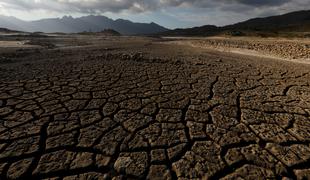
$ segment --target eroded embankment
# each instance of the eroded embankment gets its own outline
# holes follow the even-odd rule
[[[196,47],[200,47],[213,49],[221,51],[228,52],[243,54],[259,56],[279,58],[284,59],[304,61],[305,62],[310,60],[310,42],[305,40],[294,40],[272,39],[268,39],[246,38],[204,38],[200,39],[189,39],[183,40],[185,39],[169,42],[170,43],[183,44],[187,44]]]

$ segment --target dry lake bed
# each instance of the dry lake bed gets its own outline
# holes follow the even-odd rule
[[[146,37],[114,37],[83,35],[55,35],[49,36],[5,38],[0,44],[0,179],[170,179],[310,179],[310,65],[298,62],[233,53],[191,46],[186,43],[173,43],[176,39],[166,39]],[[309,47],[306,43],[304,56],[308,57],[307,51]],[[5,41],[12,41],[6,45]]]

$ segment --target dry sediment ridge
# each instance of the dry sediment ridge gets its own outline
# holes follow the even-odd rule
[[[246,50],[250,50],[255,51],[263,55],[276,56],[274,57],[289,59],[310,59],[310,41],[303,41],[299,42],[296,40],[271,40],[252,38],[254,39],[248,38],[239,39],[237,38],[208,38],[206,39],[194,40],[190,40],[189,43],[194,46],[210,48],[221,50],[228,51],[232,49]]]

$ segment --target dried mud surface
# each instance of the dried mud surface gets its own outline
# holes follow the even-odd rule
[[[310,178],[310,106],[309,65],[297,64],[281,61],[206,51],[190,47],[159,44],[157,39],[147,38],[124,38],[97,40],[89,38],[95,44],[77,48],[10,50],[1,53],[7,60],[0,63],[0,179],[164,179],[277,179],[284,178],[297,179]]]

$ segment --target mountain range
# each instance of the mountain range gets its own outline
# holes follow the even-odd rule
[[[229,33],[233,35],[240,35],[244,34],[256,35],[262,34],[267,35],[275,35],[281,33],[302,32],[306,32],[310,33],[310,10],[305,11],[298,11],[276,16],[272,16],[263,18],[256,18],[252,19],[242,22],[231,25],[220,27],[209,25],[198,27],[182,29],[177,29],[164,32],[159,35],[180,36],[208,36],[217,35],[225,33]]]
[[[120,19],[114,20],[104,16],[95,16],[91,15],[87,16],[76,18],[69,16],[65,16],[61,18],[55,18],[45,19],[34,21],[24,21],[14,17],[10,16],[0,16],[0,27],[5,28],[21,31],[30,32],[43,32],[47,33],[60,32],[66,33],[91,32],[99,32],[105,29],[111,29],[115,30],[123,35],[152,34],[163,32],[169,30],[155,23],[138,23],[132,22],[128,20]]]
[[[212,25],[206,25],[204,26],[191,28],[170,30],[155,23],[137,23],[122,19],[114,20],[104,16],[93,16],[93,15],[76,18],[70,16],[66,16],[59,18],[44,19],[35,21],[25,21],[9,16],[0,16],[0,29],[5,28],[19,31],[34,32],[44,32],[48,33],[57,32],[67,33],[90,32],[100,32],[106,29],[112,29],[124,35],[150,35],[173,36],[208,36],[225,34],[234,35],[277,35],[283,32],[287,33],[298,32],[297,34],[301,32],[306,32],[310,37],[310,10],[298,11],[276,16],[261,18],[256,18],[231,25],[220,27]]]

